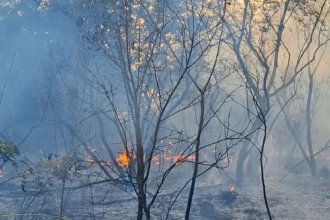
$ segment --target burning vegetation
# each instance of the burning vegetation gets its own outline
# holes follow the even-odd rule
[[[271,187],[271,203],[268,205],[268,184],[289,177],[303,176],[310,169],[311,179],[327,185],[330,179],[328,146],[321,148],[328,134],[321,135],[315,126],[324,119],[319,117],[316,102],[328,107],[318,97],[329,98],[317,88],[321,82],[318,67],[327,51],[326,46],[330,40],[328,24],[330,13],[329,0],[302,1],[284,0],[265,1],[261,0],[200,0],[182,1],[154,0],[41,1],[37,7],[34,1],[6,0],[0,4],[0,27],[1,31],[0,46],[10,45],[0,56],[0,62],[7,73],[0,75],[0,111],[0,177],[4,182],[12,180],[11,175],[16,175],[14,181],[19,190],[22,218],[36,218],[35,213],[48,214],[58,207],[59,213],[51,213],[55,218],[63,220],[67,215],[74,220],[78,210],[88,212],[86,219],[106,218],[145,219],[257,219],[272,218],[278,205]],[[242,210],[251,215],[246,218],[233,218],[217,215],[220,208],[236,210],[244,196],[239,195],[250,185],[262,196],[260,210]],[[80,209],[65,209],[71,194],[82,200]],[[31,151],[36,148],[56,152],[40,159]],[[55,25],[62,31],[73,30],[69,38],[73,46],[65,45],[67,32],[55,34]],[[202,191],[214,187],[207,198]],[[17,108],[5,104],[15,104],[20,103]],[[65,29],[62,25],[63,20],[68,23]],[[16,145],[4,140],[15,140]],[[35,69],[41,74],[32,75]],[[18,2],[10,7],[8,2]],[[49,27],[51,19],[56,24]],[[31,57],[37,62],[27,62]],[[131,208],[133,215],[126,215]],[[28,102],[31,109],[24,108]],[[8,163],[14,165],[7,170]],[[287,173],[281,179],[282,171]],[[18,111],[20,117],[14,118]],[[12,100],[22,94],[17,100]]]
[[[166,149],[163,153],[155,155],[152,157],[151,162],[155,165],[159,165],[162,163],[166,163],[171,164],[178,165],[181,163],[189,162],[193,162],[195,160],[195,156],[193,155],[186,155],[185,156],[183,152],[178,152],[177,154],[173,154],[170,149]],[[95,161],[92,156],[88,155],[85,155],[83,160],[87,163],[92,164],[99,162],[100,164],[104,164],[109,166],[113,166],[115,165],[126,168],[129,167],[130,163],[136,158],[134,151],[130,152],[126,150],[125,150],[121,152],[119,152],[116,156],[116,157],[115,161],[109,160],[105,160]],[[208,160],[207,155],[202,153],[202,157],[204,160]],[[93,147],[93,151],[91,151],[92,153],[96,153],[96,149],[97,148]]]
[[[124,152],[119,153],[117,157],[116,156],[116,161],[119,166],[124,167],[128,167],[130,164],[130,159],[129,152],[125,150]]]

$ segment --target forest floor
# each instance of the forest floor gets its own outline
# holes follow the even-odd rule
[[[311,180],[310,177],[298,176],[292,176],[280,182],[279,179],[267,177],[267,186],[268,198],[271,212],[275,219],[320,220],[328,220],[330,212],[330,180],[326,181],[322,180]],[[191,211],[191,219],[196,220],[213,220],[217,219],[221,220],[240,219],[246,220],[267,219],[266,211],[263,199],[261,184],[251,184],[236,188],[232,193],[229,189],[232,187],[228,184],[208,185],[199,185],[196,189],[193,204]],[[118,220],[135,219],[136,209],[136,201],[128,193],[119,191],[118,189],[103,186],[91,191],[90,188],[82,188],[78,189],[72,188],[66,191],[65,219],[71,220],[95,219],[99,220],[104,219]],[[0,219],[58,219],[60,190],[58,189],[49,189],[41,191],[28,190],[23,192],[19,183],[14,181],[0,185]],[[155,203],[152,210],[153,215],[153,219],[164,219],[169,202],[174,199],[165,189],[159,198]],[[184,193],[176,202],[168,219],[182,219],[184,213],[187,196]]]

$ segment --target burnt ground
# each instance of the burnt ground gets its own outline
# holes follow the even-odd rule
[[[275,178],[268,177],[267,182],[267,188],[269,199],[270,208],[274,219],[298,219],[325,220],[329,219],[330,209],[330,181],[320,180],[310,180],[309,178],[299,177],[289,178],[282,182]],[[263,201],[261,184],[249,184],[243,187],[236,188],[233,193],[228,190],[231,185],[227,184],[209,185],[200,185],[196,188],[196,192],[191,212],[191,219],[196,220],[201,219],[210,220],[217,219],[221,220],[240,219],[252,220],[257,219],[267,219],[265,208]],[[70,188],[66,190],[65,197],[66,195],[65,213],[66,219],[80,220],[87,219],[95,219],[99,220],[104,219],[135,219],[136,203],[134,196],[128,194],[133,192],[130,188],[128,192],[123,192],[116,187],[111,187],[104,185],[91,188],[75,188],[73,182]],[[59,207],[60,202],[59,198],[60,192],[60,188],[48,188],[40,191],[31,189],[22,190],[19,181],[12,181],[0,185],[0,219],[58,219]],[[174,199],[171,195],[171,190],[163,190],[152,208],[153,219],[163,219],[166,215],[168,204]],[[182,219],[184,214],[186,201],[187,197],[185,193],[176,202],[168,219]]]

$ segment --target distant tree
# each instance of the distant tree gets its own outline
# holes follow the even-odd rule
[[[321,49],[325,46],[328,40],[324,22],[328,16],[329,6],[327,0],[308,2],[300,2],[288,0],[282,1],[261,2],[245,0],[232,5],[228,8],[229,12],[226,18],[226,28],[230,35],[228,43],[237,61],[237,67],[247,88],[250,99],[247,95],[247,116],[251,121],[250,131],[251,139],[257,134],[256,130],[262,126],[261,120],[254,115],[258,115],[253,108],[254,103],[258,105],[268,124],[272,124],[269,120],[271,106],[277,105],[274,99],[280,92],[292,89],[298,77],[307,69],[310,64],[314,62]],[[254,164],[254,151],[251,147],[250,141],[246,141],[241,148],[237,160],[236,180],[238,185],[242,183],[246,158],[250,158],[249,165]],[[297,41],[295,47],[290,37],[290,33],[295,26],[298,34],[302,33],[306,34],[302,41]],[[249,166],[248,171],[251,175],[255,174],[255,166]]]
[[[315,151],[318,150],[313,143],[313,121],[315,121],[315,117],[313,117],[317,110],[317,102],[320,97],[317,93],[317,87],[318,83],[316,77],[318,72],[317,71],[322,60],[324,53],[318,57],[314,65],[310,64],[302,77],[297,85],[301,89],[296,88],[297,97],[291,102],[295,102],[283,109],[284,120],[292,137],[303,157],[303,159],[310,168],[310,172],[312,176],[316,176],[317,172],[317,163],[315,158],[320,152],[316,153]],[[290,172],[297,168],[295,165],[297,164],[290,164],[288,168]],[[282,101],[278,96],[278,102],[283,106]],[[325,150],[328,146],[326,145],[321,151]],[[320,78],[324,78],[321,75]],[[303,89],[307,87],[307,90]],[[306,139],[301,137],[306,137]]]
[[[289,90],[303,71],[307,69],[310,64],[313,63],[321,48],[325,46],[328,40],[324,22],[328,16],[329,9],[328,0],[314,1],[311,3],[305,3],[288,0],[282,1],[255,1],[245,0],[231,4],[228,8],[228,12],[226,18],[226,29],[230,35],[228,44],[237,60],[237,68],[246,86],[247,93],[246,100],[247,118],[252,122],[248,133],[252,135],[243,144],[237,157],[236,170],[236,184],[241,186],[245,172],[250,174],[253,179],[256,175],[258,170],[256,160],[259,153],[259,162],[264,197],[269,219],[272,219],[267,200],[265,179],[264,175],[263,160],[267,134],[270,123],[270,116],[271,108],[278,103],[273,99],[282,91]],[[291,46],[293,41],[287,37],[292,26],[296,26],[298,34],[307,29],[310,30],[307,34],[302,43],[297,42],[297,47]],[[255,140],[261,140],[262,144],[255,144]],[[262,131],[262,138],[258,136],[260,128]],[[244,165],[249,157],[248,167]]]

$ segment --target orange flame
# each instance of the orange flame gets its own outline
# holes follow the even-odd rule
[[[166,148],[162,154],[157,154],[152,156],[151,161],[154,165],[159,165],[163,162],[169,161],[169,162],[174,164],[175,165],[186,162],[193,162],[195,159],[195,155],[184,155],[183,152],[177,152],[177,154],[173,154],[169,148]],[[122,167],[127,167],[129,166],[131,162],[135,157],[134,153],[130,153],[130,151],[125,150],[117,154],[115,161],[111,160],[103,160],[95,161],[91,156],[87,155],[84,156],[84,162],[91,164],[100,163],[103,165],[107,165],[109,166],[116,165]],[[94,147],[90,147],[90,151],[94,153],[95,151],[96,153],[96,148]],[[202,153],[201,155],[204,160],[207,160],[207,155]],[[173,145],[173,143],[169,141],[169,145]]]
[[[84,156],[84,161],[87,163],[95,163],[95,161],[89,156]]]
[[[127,152],[125,151],[121,153],[118,153],[120,154],[116,157],[116,161],[119,166],[124,167],[128,167],[130,163],[130,158],[128,156]]]

